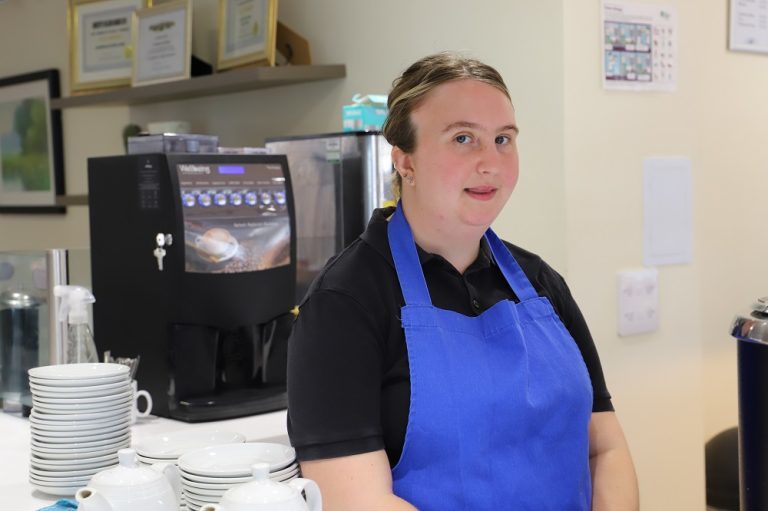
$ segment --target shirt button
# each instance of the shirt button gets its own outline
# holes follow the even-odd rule
[[[480,308],[480,304],[477,299],[472,299],[472,305],[475,309],[479,310]]]

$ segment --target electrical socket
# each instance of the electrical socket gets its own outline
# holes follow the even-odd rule
[[[654,268],[618,272],[618,334],[623,337],[656,331],[659,327],[658,302],[658,270]]]

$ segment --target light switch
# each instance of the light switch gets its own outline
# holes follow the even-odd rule
[[[659,324],[658,313],[658,270],[654,268],[618,272],[618,335],[626,336],[652,332],[658,329]]]

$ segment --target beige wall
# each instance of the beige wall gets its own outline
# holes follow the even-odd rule
[[[511,87],[521,129],[522,182],[495,226],[503,236],[541,254],[566,276],[594,333],[617,409],[632,447],[642,487],[643,509],[701,510],[704,506],[703,444],[706,438],[736,422],[735,379],[735,346],[726,333],[731,316],[767,290],[762,261],[768,242],[760,233],[761,199],[766,196],[765,163],[768,158],[762,123],[768,109],[763,97],[768,81],[765,57],[726,52],[726,2],[667,1],[678,8],[680,61],[678,89],[673,93],[604,92],[600,82],[600,2],[488,0],[474,3],[435,0],[405,1],[283,0],[279,19],[311,40],[315,63],[346,63],[347,79],[147,106],[78,109],[64,111],[67,190],[71,193],[86,193],[86,157],[121,152],[120,132],[125,123],[178,119],[191,120],[194,131],[218,133],[224,145],[260,144],[266,136],[332,131],[340,127],[339,107],[357,92],[386,92],[392,78],[416,57],[442,49],[464,50],[498,67]],[[660,329],[653,334],[620,339],[616,333],[616,271],[642,266],[642,159],[660,155],[687,155],[693,162],[695,247],[693,264],[660,267]],[[0,77],[55,66],[68,78],[64,1],[11,0],[0,5]],[[0,216],[0,249],[58,246],[75,247],[88,245],[87,209],[73,207],[63,217]],[[200,56],[212,55],[214,0],[195,0],[195,45]],[[46,43],[27,46],[23,59],[17,49],[30,33],[46,34]]]

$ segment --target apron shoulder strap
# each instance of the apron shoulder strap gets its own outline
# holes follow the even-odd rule
[[[431,300],[428,289],[421,267],[412,233],[399,203],[388,225],[388,239],[397,274],[406,305],[431,305]]]
[[[485,234],[486,239],[497,262],[502,272],[510,286],[521,302],[527,300],[537,298],[538,294],[521,268],[508,249],[498,237],[493,230],[489,228]]]

